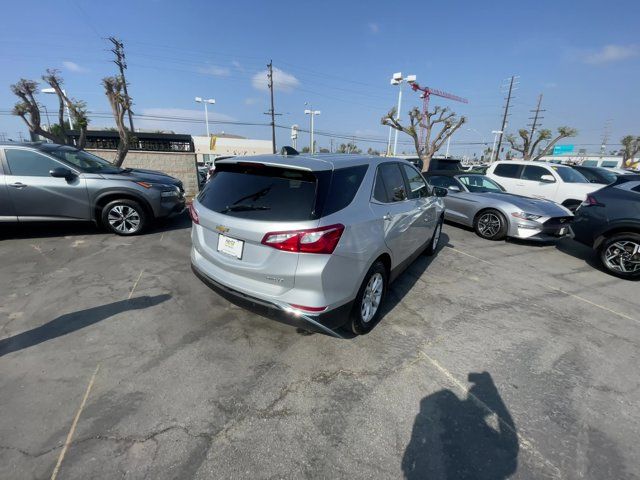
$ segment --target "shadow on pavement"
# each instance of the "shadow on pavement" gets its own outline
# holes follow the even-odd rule
[[[98,226],[92,222],[33,222],[35,223],[9,224],[3,224],[0,234],[0,240],[5,239],[17,239],[40,238],[61,237],[83,235],[96,235],[103,234],[112,235],[107,230]],[[155,220],[141,235],[158,233],[175,230],[191,228],[191,221],[188,214],[185,212],[172,218]]]
[[[509,478],[517,469],[517,460],[519,449],[517,430],[510,414],[499,394],[490,374],[486,372],[469,374],[468,380],[473,384],[467,393],[467,398],[460,400],[450,389],[442,390],[422,399],[419,412],[415,418],[411,439],[403,455],[402,468],[405,478],[410,480],[425,479],[484,479],[499,480]]]
[[[77,311],[60,316],[40,326],[25,332],[0,340],[0,357],[10,353],[34,346],[44,342],[76,331],[99,322],[117,314],[128,311],[143,309],[159,304],[172,297],[167,294],[152,296],[143,296]]]
[[[557,242],[555,246],[558,251],[583,261],[592,267],[601,271],[605,271],[600,262],[597,254],[594,250],[571,239],[564,239]]]

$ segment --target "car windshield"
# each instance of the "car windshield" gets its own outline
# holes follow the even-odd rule
[[[503,192],[504,190],[500,185],[484,175],[460,175],[455,177],[472,193],[494,192]]]
[[[564,182],[569,183],[590,183],[582,174],[575,170],[569,167],[552,166],[551,168],[559,175]]]
[[[115,173],[123,171],[104,159],[81,150],[77,150],[72,148],[63,148],[65,147],[47,150],[48,153],[80,169],[85,172],[92,173],[100,172],[101,173]]]

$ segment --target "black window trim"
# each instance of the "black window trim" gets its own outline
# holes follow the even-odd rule
[[[11,171],[9,163],[5,153],[8,150],[24,150],[32,152],[38,154],[55,162],[61,166],[67,168],[77,175],[84,173],[78,170],[61,159],[52,156],[36,148],[33,148],[21,146],[4,145],[2,148],[2,160],[4,160],[5,165],[6,175],[11,176],[15,176]]]
[[[426,180],[422,174],[412,163],[408,162],[408,164],[398,162],[399,165],[408,167],[414,170],[422,179],[427,189],[427,197],[408,198],[408,194],[406,200],[416,200],[420,198],[427,198],[433,194],[428,182]],[[406,192],[412,192],[409,180],[405,170],[402,168],[400,168],[404,180]]]
[[[519,179],[520,179],[521,176],[525,165],[518,163],[501,162],[495,166],[492,172],[492,174],[502,178]],[[508,165],[510,164],[515,165],[518,167],[518,171],[515,177],[511,177],[500,175],[496,173],[497,168],[502,165]]]

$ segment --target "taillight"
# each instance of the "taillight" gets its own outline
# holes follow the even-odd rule
[[[596,206],[601,204],[592,196],[591,195],[587,195],[586,199],[581,204],[581,206],[585,207],[588,206]]]
[[[188,208],[190,216],[194,224],[199,224],[199,218],[198,214],[193,205],[193,203],[191,203]]]
[[[274,232],[270,232],[264,235],[261,243],[268,246],[281,250],[300,253],[307,253],[330,254],[334,251],[340,239],[345,227],[341,223],[329,226],[312,229],[294,231]]]
[[[325,307],[313,307],[294,304],[290,304],[290,306],[298,310],[305,311],[313,313],[317,313],[325,311],[327,309],[326,305]]]

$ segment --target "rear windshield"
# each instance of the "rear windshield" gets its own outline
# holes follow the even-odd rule
[[[216,170],[197,199],[205,207],[219,213],[241,218],[271,221],[300,221],[311,220],[332,214],[348,206],[353,200],[368,169],[367,165],[336,169],[333,173],[329,171],[310,172],[301,170],[265,166],[260,164],[242,163],[238,164],[218,164]]]
[[[198,201],[205,207],[216,212],[235,217],[268,221],[302,221],[318,218],[316,211],[316,194],[318,179],[314,173],[300,170],[271,167],[258,164],[218,164],[214,173],[198,197]]]

